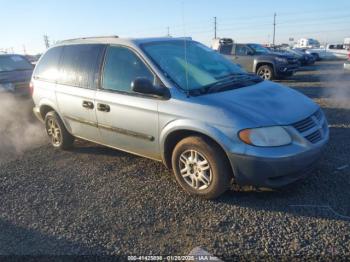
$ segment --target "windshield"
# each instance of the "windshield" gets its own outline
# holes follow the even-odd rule
[[[253,49],[256,53],[263,54],[271,53],[272,52],[268,49],[258,44],[249,44],[248,46]]]
[[[17,71],[27,70],[31,70],[34,68],[33,67],[28,61],[28,60],[23,57],[19,55],[1,55],[0,58],[0,72]]]
[[[238,66],[211,49],[195,41],[181,40],[177,41],[165,41],[148,43],[142,45],[142,48],[147,55],[156,63],[166,76],[173,80],[181,89],[189,91],[201,88],[216,83],[225,76],[246,74],[246,72]]]

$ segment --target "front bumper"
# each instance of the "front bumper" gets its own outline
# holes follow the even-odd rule
[[[250,185],[260,187],[276,188],[287,185],[305,177],[311,173],[315,164],[319,158],[322,152],[322,147],[319,147],[312,150],[307,151],[303,153],[292,156],[276,158],[260,157],[245,155],[230,154],[229,157],[231,164],[233,168],[236,181],[239,185]]]
[[[299,64],[296,64],[292,65],[277,65],[276,72],[275,72],[277,77],[280,76],[292,76],[298,69],[299,68]]]
[[[327,121],[322,111],[319,108],[315,113],[304,119],[288,126],[284,126],[285,130],[290,134],[293,142],[289,145],[277,147],[258,147],[246,145],[244,150],[237,153],[232,150],[228,154],[234,174],[237,183],[241,185],[251,185],[259,187],[264,187],[277,188],[294,182],[308,175],[312,170],[314,165],[322,153],[322,151],[329,139],[329,131]]]

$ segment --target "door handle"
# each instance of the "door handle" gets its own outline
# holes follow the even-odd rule
[[[97,106],[97,110],[105,112],[110,112],[110,106],[106,104],[102,104],[98,103]]]
[[[82,104],[83,107],[89,109],[93,109],[94,107],[94,106],[93,102],[87,101],[83,101]]]

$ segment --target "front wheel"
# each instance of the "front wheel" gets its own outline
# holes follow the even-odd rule
[[[257,71],[257,75],[261,77],[262,79],[267,80],[273,80],[274,78],[274,72],[272,67],[268,65],[262,65],[264,66],[260,66]]]
[[[232,175],[232,171],[223,151],[214,143],[208,140],[199,136],[193,136],[184,139],[177,144],[172,155],[172,165],[176,179],[183,189],[192,195],[200,196],[206,199],[212,199],[216,198],[226,191],[230,186],[230,182]]]
[[[46,131],[50,139],[52,145],[56,148],[64,149],[68,149],[72,147],[74,141],[74,137],[67,131],[62,121],[56,112],[52,111],[46,114],[45,119],[45,123]]]

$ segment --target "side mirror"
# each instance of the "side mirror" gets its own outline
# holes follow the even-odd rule
[[[247,55],[251,55],[250,56],[254,55],[254,52],[250,50],[248,50],[247,53]]]
[[[165,96],[166,92],[165,88],[161,88],[154,86],[152,82],[149,79],[145,78],[136,78],[131,84],[131,88],[134,92],[138,93],[145,94],[160,96]]]

